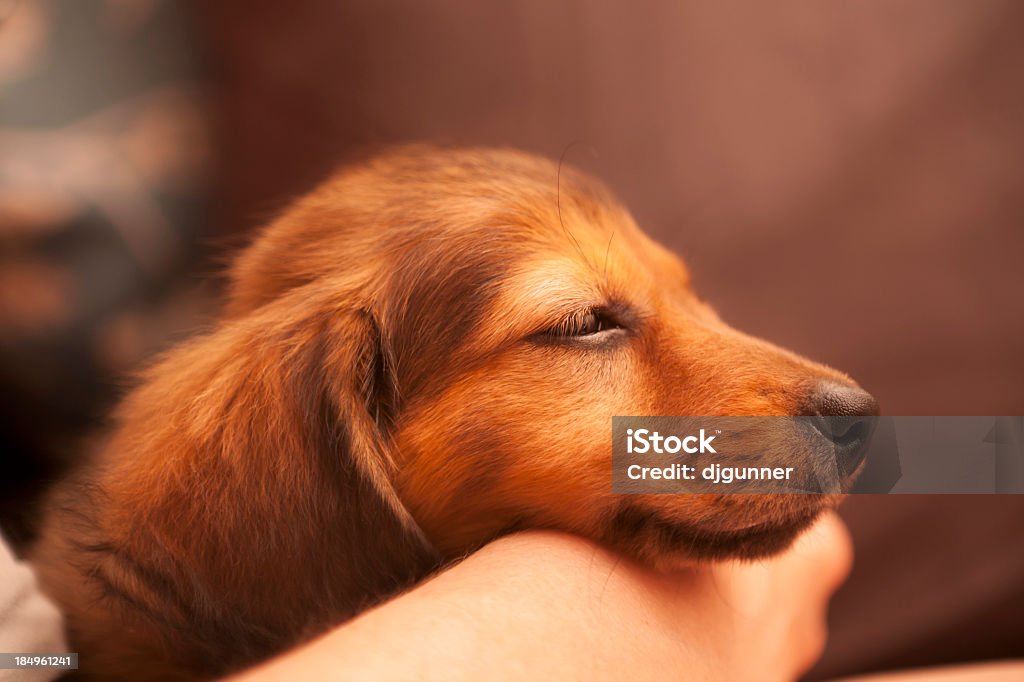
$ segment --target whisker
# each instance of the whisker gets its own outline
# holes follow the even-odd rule
[[[617,228],[612,230],[612,232],[607,243],[603,271],[603,277],[605,286],[608,287],[608,267],[610,256],[610,248],[613,240],[617,232]]]
[[[566,226],[562,215],[561,202],[561,177],[563,164],[568,153],[580,141],[571,141],[563,150],[560,156],[557,168],[556,183],[556,206],[558,218],[563,231],[572,241],[577,251],[583,260],[586,261],[586,257],[579,243],[573,234]]]

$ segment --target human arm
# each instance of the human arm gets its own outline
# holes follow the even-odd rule
[[[736,679],[793,680],[818,657],[824,642],[826,601],[850,567],[850,544],[838,519],[829,515],[800,538],[790,550],[772,559],[751,563],[730,562],[665,574],[634,565],[587,541],[560,534],[532,531],[498,540],[422,585],[310,643],[242,675],[237,681],[357,679],[477,680],[550,679]]]

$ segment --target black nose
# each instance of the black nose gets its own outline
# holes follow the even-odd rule
[[[855,472],[864,458],[869,440],[875,425],[875,418],[880,414],[879,405],[873,396],[856,386],[829,381],[820,383],[811,394],[806,412],[811,418],[811,423],[818,432],[834,444],[834,449],[841,472],[847,476]]]

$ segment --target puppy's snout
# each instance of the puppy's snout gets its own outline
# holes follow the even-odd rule
[[[833,444],[840,469],[846,476],[854,473],[863,461],[874,426],[874,418],[880,414],[879,405],[873,396],[856,386],[826,381],[820,383],[811,394],[806,413],[812,417],[811,423],[818,432]]]

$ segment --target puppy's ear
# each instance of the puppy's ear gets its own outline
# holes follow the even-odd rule
[[[250,657],[294,645],[294,634],[328,627],[424,575],[437,565],[437,557],[394,492],[387,430],[394,393],[379,333],[369,312],[344,308],[305,286],[173,351],[149,371],[145,383],[126,400],[120,414],[121,426],[104,453],[103,466],[90,485],[102,497],[78,507],[95,509],[86,542],[76,541],[84,555],[76,557],[84,575],[98,576],[122,614],[158,633],[166,646],[194,652],[208,649],[212,658],[234,650],[240,660],[219,663],[242,664]]]

